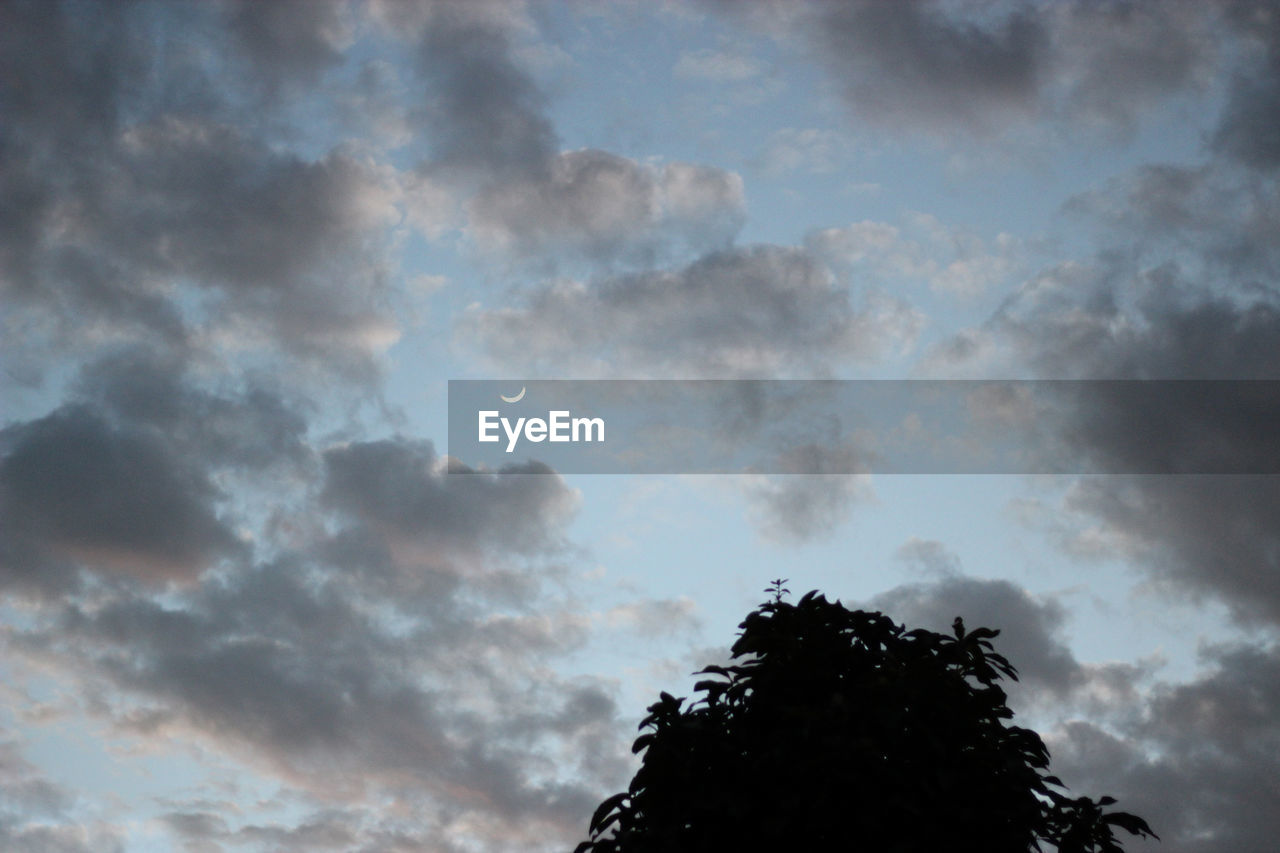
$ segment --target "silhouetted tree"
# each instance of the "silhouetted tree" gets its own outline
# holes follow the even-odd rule
[[[1059,780],[1047,773],[1049,754],[1037,733],[1006,723],[1012,716],[998,681],[1017,672],[988,642],[999,632],[981,627],[968,633],[957,617],[953,636],[901,627],[881,613],[848,609],[812,592],[790,605],[780,579],[769,589],[774,597],[747,616],[732,651],[736,666],[706,668],[691,704],[665,693],[649,708],[632,751],[645,753],[628,791],[604,800],[590,822],[591,839],[579,845],[576,853],[680,853],[684,851],[981,851],[1019,853],[1051,844],[1064,853],[1110,853],[1122,849],[1112,832],[1118,827],[1136,835],[1155,836],[1145,821],[1128,813],[1103,811],[1114,799],[1067,798]]]

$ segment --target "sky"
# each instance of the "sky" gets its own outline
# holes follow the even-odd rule
[[[1065,451],[1121,472],[1104,475],[598,475],[495,469],[446,455],[448,379],[1280,379],[1280,7],[1268,2],[781,2],[3,2],[0,17],[0,848],[27,853],[91,851],[544,851],[573,849],[598,802],[630,780],[636,724],[661,689],[687,696],[699,667],[724,661],[738,624],[776,577],[915,627],[990,626],[1022,677],[1009,691],[1019,721],[1041,732],[1070,791],[1115,797],[1163,837],[1125,848],[1183,853],[1262,853],[1280,833],[1280,484],[1275,475],[1148,474],[1164,419],[1203,408],[1192,383],[1142,413],[1113,393],[1075,398]],[[1203,443],[1269,459],[1279,431],[1243,399],[1218,406]]]

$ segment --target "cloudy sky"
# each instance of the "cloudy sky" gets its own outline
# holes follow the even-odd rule
[[[991,625],[1024,678],[1011,694],[1020,718],[1045,734],[1059,776],[1077,792],[1112,795],[1153,824],[1169,853],[1261,853],[1280,835],[1280,484],[1275,476],[531,476],[525,468],[451,476],[445,452],[449,378],[1280,379],[1280,9],[1272,2],[385,2],[11,3],[0,5],[0,692],[0,848],[18,851],[531,851],[572,849],[597,802],[630,779],[635,724],[658,690],[688,693],[693,669],[718,661],[770,578],[883,610],[910,626]],[[1164,414],[1087,393],[1075,401],[1070,453],[1144,471]],[[1276,441],[1243,401],[1223,408],[1232,446]],[[1160,401],[1170,412],[1200,405],[1190,394]]]

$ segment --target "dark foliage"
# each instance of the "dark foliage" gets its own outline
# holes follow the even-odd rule
[[[604,800],[590,822],[591,840],[579,844],[576,853],[666,853],[757,850],[980,851],[1011,853],[1055,847],[1063,853],[1110,853],[1121,849],[1114,830],[1153,837],[1147,822],[1128,813],[1104,811],[1114,799],[1068,798],[1048,769],[1049,754],[1037,733],[1007,723],[1012,716],[998,680],[1017,677],[1014,668],[992,648],[993,629],[966,630],[957,617],[953,637],[924,630],[907,631],[880,613],[850,610],[811,591],[794,605],[783,601],[782,580],[772,586],[773,599],[747,615],[732,651],[736,666],[707,668],[691,703],[665,693],[649,709],[633,749],[645,755],[628,791]]]

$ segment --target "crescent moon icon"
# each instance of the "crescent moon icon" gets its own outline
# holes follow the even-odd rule
[[[519,393],[511,397],[508,397],[504,395],[499,395],[504,402],[511,403],[519,402],[525,396],[526,388],[523,386]]]

